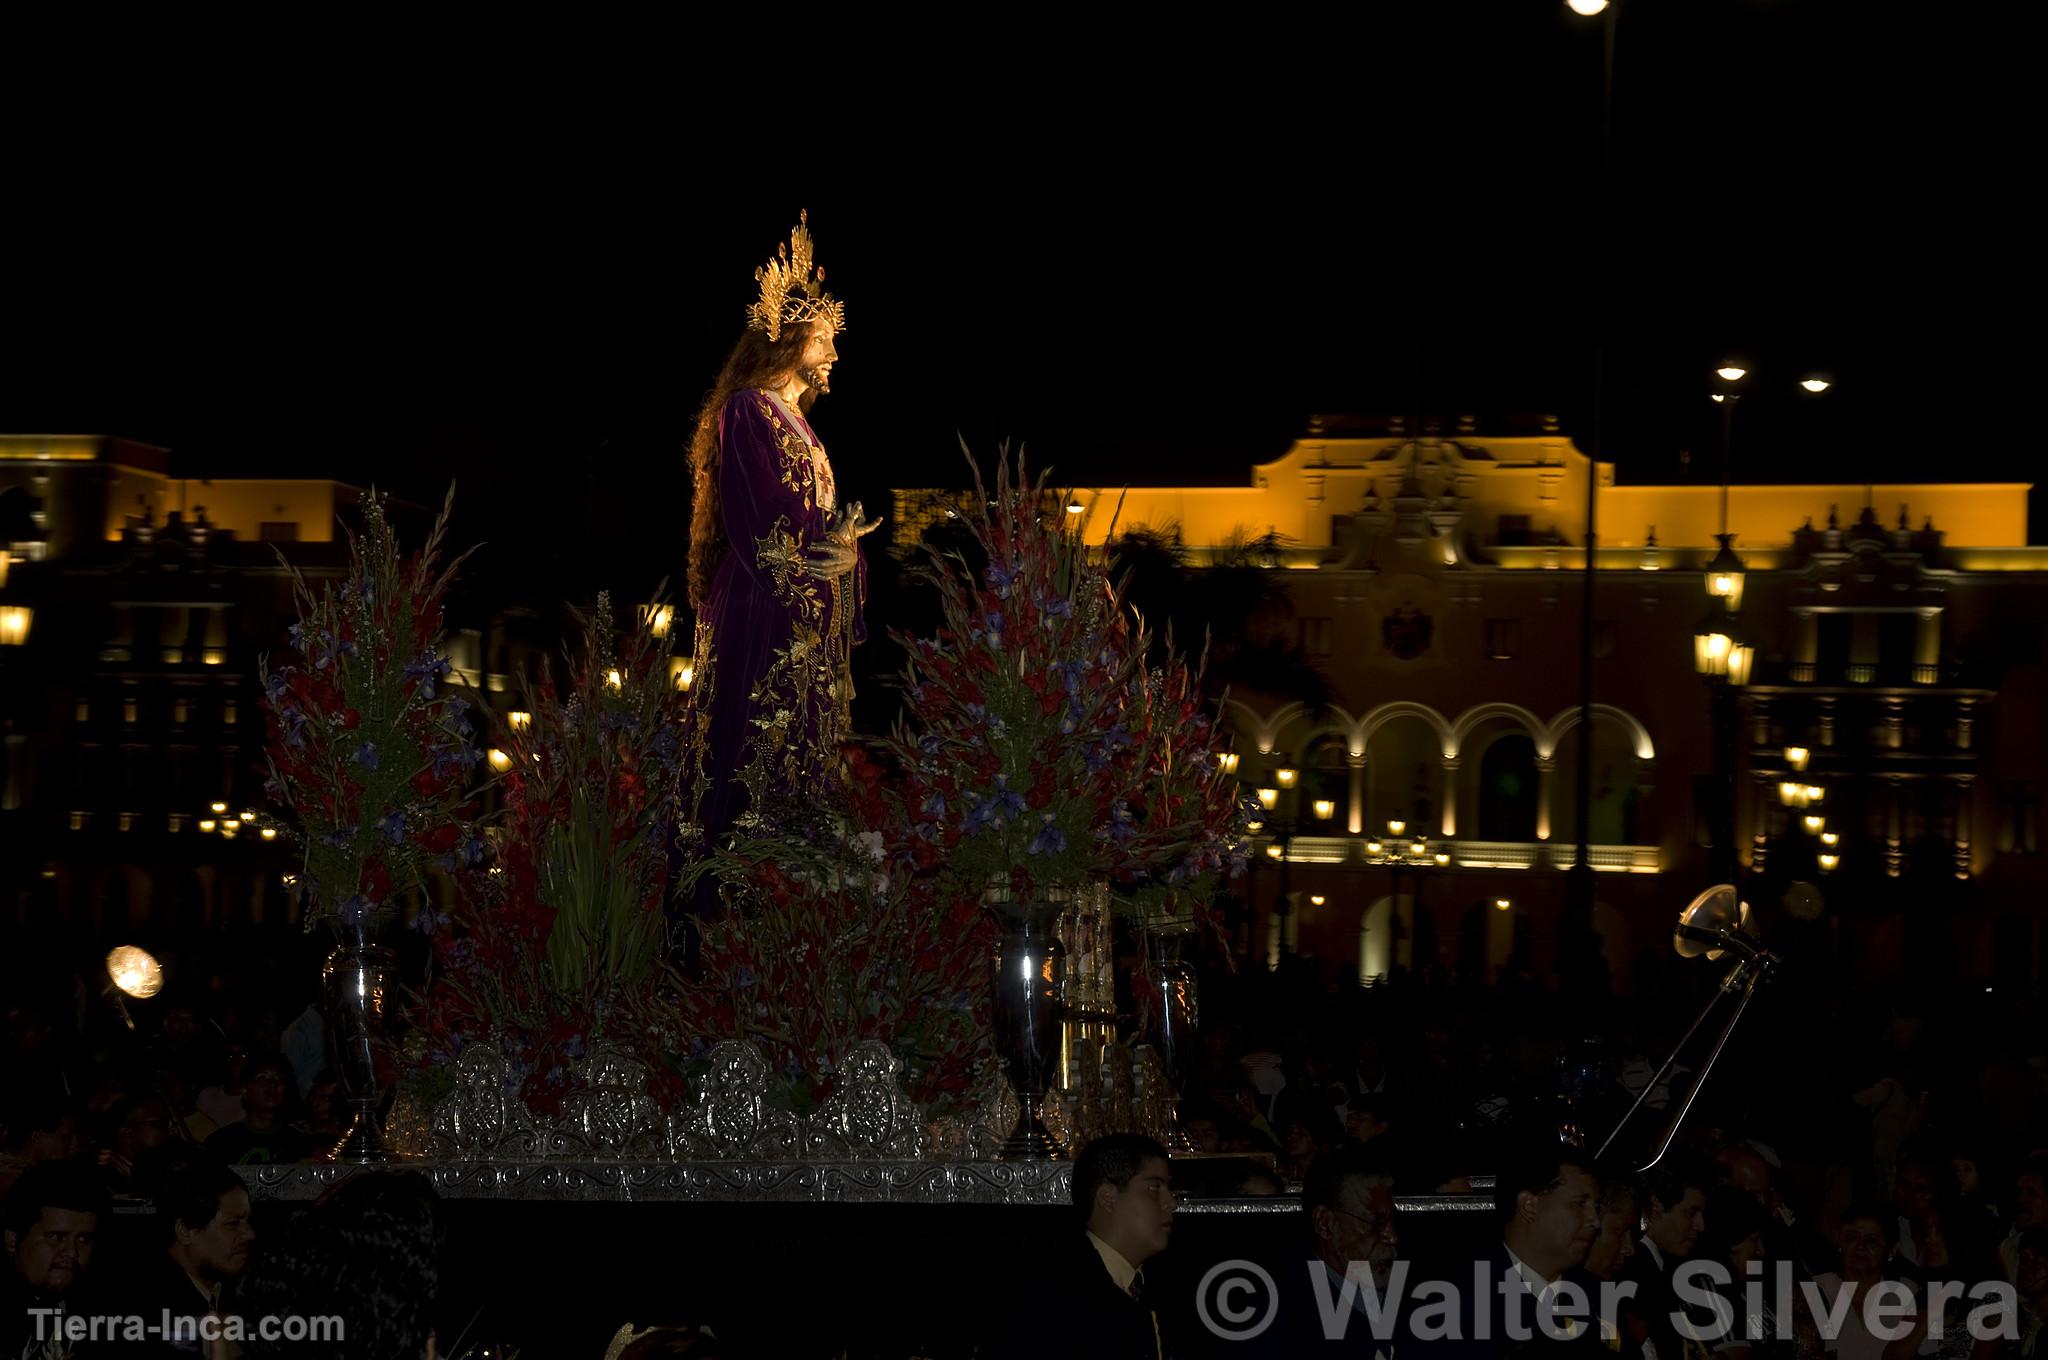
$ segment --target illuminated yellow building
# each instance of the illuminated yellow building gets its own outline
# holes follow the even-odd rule
[[[1594,739],[1588,837],[1604,960],[1618,988],[1654,984],[1678,909],[1708,881],[1716,754],[1707,687],[1693,664],[1724,497],[1719,486],[1626,486],[1555,430],[1517,437],[1373,432],[1327,417],[1242,486],[1078,488],[1056,505],[1092,544],[1136,526],[1180,537],[1192,565],[1248,556],[1283,573],[1289,607],[1270,627],[1312,659],[1335,693],[1327,711],[1240,684],[1224,704],[1248,787],[1275,790],[1251,896],[1257,912],[1246,950],[1273,959],[1290,947],[1378,978],[1398,967],[1551,970],[1566,870],[1576,861],[1581,596],[1588,478],[1594,479],[1601,543],[1595,564]],[[1755,661],[1740,695],[1735,824],[1745,889],[1768,916],[1794,882],[1819,890],[1844,964],[1878,977],[1944,958],[1969,975],[2042,975],[2037,808],[2048,752],[2039,639],[2048,610],[2048,549],[2027,547],[2027,484],[1738,485],[1727,489],[1727,528],[1748,572],[1736,619]],[[945,516],[945,492],[898,491],[895,520],[913,536]],[[1787,746],[1811,748],[1809,783],[1825,812],[1785,799]]]

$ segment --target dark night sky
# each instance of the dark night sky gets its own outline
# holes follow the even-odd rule
[[[1308,411],[1559,412],[1583,445],[1592,425],[1591,346],[1606,295],[1612,344],[1603,446],[1629,481],[1676,479],[1686,447],[1711,477],[1717,448],[1705,375],[1724,352],[1750,357],[1759,388],[1740,410],[1736,477],[1863,479],[1937,463],[1946,477],[2031,479],[2019,435],[2034,404],[2033,344],[2004,318],[2039,312],[2037,253],[2019,205],[2040,155],[2016,94],[2024,41],[1992,10],[1813,0],[1621,0],[1611,209],[1598,211],[1599,29],[1552,0],[1419,0],[1313,28],[1206,28],[1193,18],[1142,34],[985,32],[916,58],[871,20],[858,47],[818,41],[781,60],[767,43],[534,33],[423,53],[384,42],[326,68],[203,73],[166,62],[97,98],[92,118],[47,113],[8,132],[35,189],[6,210],[20,268],[7,284],[1,429],[110,431],[169,444],[182,472],[339,474],[431,499],[452,474],[513,540],[567,514],[542,479],[583,478],[599,495],[583,529],[641,545],[681,541],[679,444],[752,293],[751,275],[806,205],[834,288],[850,308],[835,392],[818,416],[844,483],[876,505],[889,485],[953,478],[959,432],[979,448],[1017,437],[1078,482],[1234,480],[1299,434]],[[775,107],[733,72],[755,64],[801,77]],[[1841,383],[1820,403],[1792,397],[1792,382],[1816,367]],[[709,80],[695,53],[732,53]]]

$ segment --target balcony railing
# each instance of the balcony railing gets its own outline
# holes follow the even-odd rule
[[[1575,844],[1555,842],[1496,842],[1453,839],[1427,841],[1429,856],[1400,862],[1404,870],[1424,871],[1440,869],[1433,857],[1438,852],[1451,856],[1450,869],[1568,870],[1576,860]],[[1258,837],[1255,861],[1282,858],[1288,863],[1393,869],[1392,863],[1370,861],[1366,851],[1367,837],[1294,836],[1283,842],[1271,836]],[[1652,845],[1589,845],[1589,861],[1596,872],[1655,874],[1661,870],[1660,849]],[[1270,856],[1268,846],[1284,845],[1283,857]]]

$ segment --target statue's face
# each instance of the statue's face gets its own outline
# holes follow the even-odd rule
[[[831,369],[837,358],[833,330],[829,320],[815,319],[810,324],[811,330],[798,363],[798,376],[809,386],[820,393],[828,393]]]

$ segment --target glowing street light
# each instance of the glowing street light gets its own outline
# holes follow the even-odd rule
[[[1804,772],[1809,761],[1810,755],[1809,749],[1801,746],[1788,746],[1784,751],[1784,758],[1790,768],[1796,772]]]
[[[1325,905],[1326,899],[1324,895],[1318,894],[1310,895],[1310,902],[1312,906],[1320,907]]]
[[[487,754],[487,760],[493,771],[502,774],[511,768],[513,761],[509,753],[499,748],[490,748]]]
[[[1406,821],[1398,819],[1391,819],[1386,823],[1387,831],[1390,837],[1399,837],[1405,832]]]
[[[1715,370],[1717,376],[1724,381],[1732,383],[1740,381],[1747,376],[1748,370],[1740,365],[1730,362],[1723,365]]]
[[[1263,809],[1270,812],[1276,808],[1279,791],[1276,787],[1261,787],[1256,790],[1256,795],[1259,803]]]
[[[1802,380],[1799,386],[1809,393],[1818,394],[1827,391],[1833,384],[1825,378],[1814,376]]]
[[[1275,771],[1276,782],[1280,788],[1290,790],[1295,787],[1298,776],[1298,769],[1283,767]]]
[[[1495,909],[1502,912],[1510,911],[1512,907],[1512,903],[1510,899],[1505,897],[1495,898],[1493,905]]]
[[[1574,13],[1583,17],[1594,17],[1605,11],[1611,0],[1566,0],[1567,7]]]
[[[1329,820],[1334,817],[1335,809],[1335,800],[1319,799],[1313,803],[1313,809],[1316,817],[1320,820]]]

